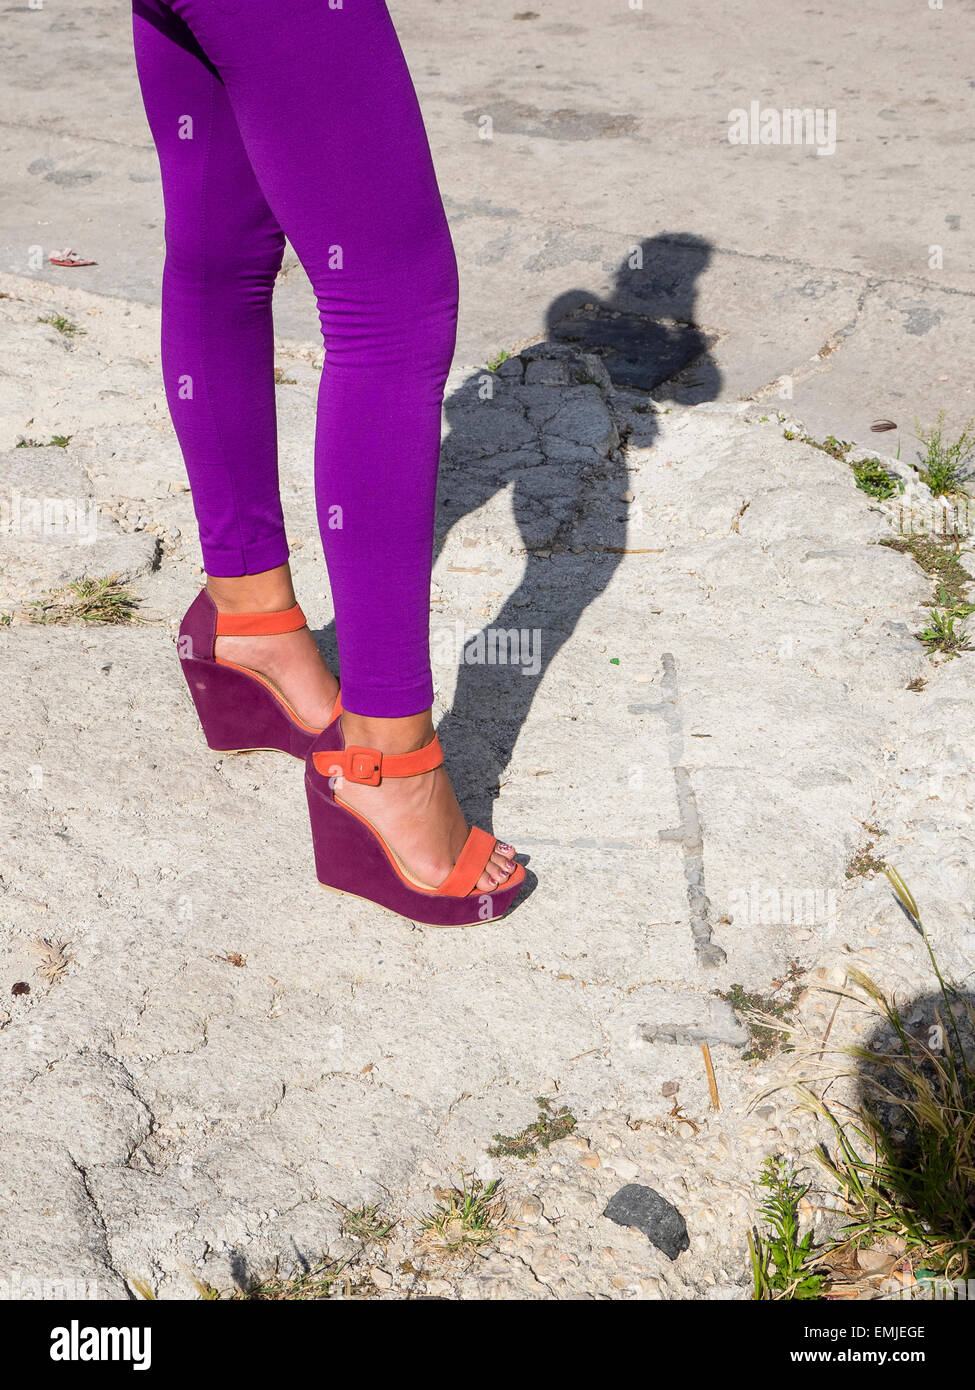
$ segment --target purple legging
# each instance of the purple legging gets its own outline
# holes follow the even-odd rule
[[[413,84],[384,0],[132,0],[135,54],[145,107],[160,162],[164,195],[166,256],[162,289],[162,365],[168,402],[190,480],[206,571],[220,577],[259,573],[285,563],[289,555],[279,495],[273,366],[272,291],[287,235],[315,290],[326,353],[318,400],[315,460],[317,510],[335,609],[344,706],[363,715],[399,717],[430,708],[433,692],[429,655],[429,596],[442,399],[456,334],[457,273],[455,256]]]

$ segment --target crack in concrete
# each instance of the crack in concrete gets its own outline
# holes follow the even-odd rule
[[[815,358],[778,375],[742,399],[757,402],[767,398],[775,391],[784,376],[789,377],[794,386],[820,374],[825,370],[825,363],[855,332],[863,313],[868,298],[876,293],[886,281],[870,278],[865,283],[857,298],[852,317],[826,337]]]
[[[109,1239],[107,1224],[90,1184],[87,1170],[67,1151],[70,1162],[79,1176],[86,1197],[95,1220],[103,1248],[101,1256],[102,1262],[109,1271],[117,1277],[125,1289],[128,1301],[134,1301],[134,1296],[129,1288],[126,1276],[115,1263]]]
[[[690,930],[698,959],[703,966],[717,967],[727,960],[725,951],[711,940],[710,905],[705,888],[703,853],[703,830],[689,771],[683,761],[684,744],[675,657],[667,651],[662,656],[663,678],[662,682],[663,696],[659,704],[638,706],[640,711],[660,713],[667,728],[668,754],[674,774],[677,798],[681,819],[679,827],[658,831],[660,839],[677,843],[683,850],[685,878],[690,915]]]
[[[155,147],[151,144],[143,144],[101,136],[62,127],[57,127],[29,121],[14,121],[0,118],[0,129],[23,131],[27,131],[36,136],[46,136],[69,142],[72,146],[81,145],[105,145],[142,152],[152,155]]]

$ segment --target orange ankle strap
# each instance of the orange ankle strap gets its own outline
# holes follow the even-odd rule
[[[403,754],[385,754],[377,749],[351,745],[342,750],[322,751],[313,754],[313,762],[317,771],[324,777],[340,777],[355,783],[376,786],[386,777],[408,777],[429,771],[443,763],[443,751],[436,733],[431,742],[421,749]]]
[[[299,630],[306,625],[306,618],[297,602],[291,609],[279,612],[244,614],[218,612],[216,622],[216,636],[226,636],[275,635]]]

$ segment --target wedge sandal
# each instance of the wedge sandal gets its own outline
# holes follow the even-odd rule
[[[318,881],[325,887],[369,901],[412,921],[439,927],[461,927],[496,920],[510,910],[526,876],[521,864],[492,892],[482,892],[475,887],[498,841],[482,829],[471,827],[466,843],[445,881],[433,888],[412,880],[376,828],[362,815],[335,798],[335,792],[343,780],[377,787],[386,777],[408,777],[432,770],[443,762],[443,753],[437,736],[421,750],[392,756],[373,748],[346,745],[339,718],[335,717],[310,748],[306,762],[306,785]]]

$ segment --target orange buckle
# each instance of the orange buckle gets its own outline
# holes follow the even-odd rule
[[[344,749],[348,770],[345,775],[352,781],[364,785],[379,786],[381,779],[382,754],[380,750],[358,746],[348,746]]]

